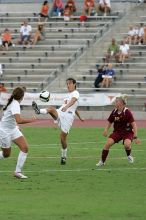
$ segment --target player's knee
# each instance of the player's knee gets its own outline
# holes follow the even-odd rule
[[[25,153],[28,153],[28,146],[23,146],[22,148],[21,146],[21,151]]]
[[[10,152],[3,152],[3,156],[4,158],[8,158],[10,156]]]

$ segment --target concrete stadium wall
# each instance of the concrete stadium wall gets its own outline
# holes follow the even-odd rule
[[[80,111],[81,114],[84,119],[91,119],[95,120],[93,119],[102,120],[106,120],[111,112],[112,111]],[[132,111],[134,116],[136,120],[145,120],[146,118],[146,112],[134,112]],[[33,115],[34,115],[34,111],[32,110],[23,110],[22,113],[23,116],[30,117]],[[42,119],[51,119],[51,116],[47,115],[39,115],[39,118]]]

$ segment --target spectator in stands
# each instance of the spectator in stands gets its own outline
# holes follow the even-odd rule
[[[139,45],[143,44],[144,40],[144,28],[142,23],[139,29],[138,38],[138,43]]]
[[[40,22],[42,23],[38,23],[37,29],[35,33],[34,34],[32,42],[33,46],[34,45],[40,40],[44,39],[44,23]]]
[[[91,16],[91,14],[94,8],[95,4],[94,5],[94,0],[84,0],[84,11],[86,15],[86,12],[88,16]]]
[[[119,62],[123,64],[126,58],[129,58],[130,55],[129,50],[130,49],[128,43],[127,45],[126,41],[122,40],[124,41],[121,41],[120,47],[119,51],[120,49],[119,56]]]
[[[12,46],[12,36],[9,30],[9,29],[6,28],[2,34],[2,42],[3,48],[4,48],[8,51],[10,46]]]
[[[62,0],[54,0],[53,3],[53,5],[49,14],[51,17],[52,17],[54,13],[58,16],[64,15],[63,14],[64,9]]]
[[[129,29],[128,34],[127,41],[130,45],[134,43],[135,35],[135,30],[133,26],[130,26]]]
[[[39,15],[40,15],[39,21],[43,21],[42,22],[47,20],[48,18],[49,10],[49,6],[48,1],[44,1],[43,5],[42,6],[41,11]]]
[[[31,34],[32,28],[30,24],[29,26],[27,21],[24,21],[24,22],[21,27],[20,30],[20,39],[19,43],[23,45],[29,45],[31,41]]]
[[[0,92],[7,92],[7,90],[5,86],[4,87],[4,83],[0,83]]]
[[[119,56],[119,48],[118,44],[117,44],[115,39],[113,38],[110,45],[109,45],[105,59],[106,62],[108,63],[111,57],[112,59],[114,57],[116,61],[117,62],[118,62]]]
[[[103,80],[101,84],[101,87],[106,87],[107,88],[111,86],[112,81],[115,74],[115,70],[114,72],[112,64],[108,64],[108,66],[106,70],[105,69],[105,73],[106,74],[102,75]]]
[[[0,76],[4,75],[3,74],[2,64],[0,64]]]
[[[72,15],[74,15],[72,14],[76,12],[76,8],[75,1],[73,0],[67,0],[67,2],[65,6],[68,6],[70,8],[71,14]]]
[[[0,51],[3,47],[2,42],[2,36],[0,32]]]
[[[64,11],[64,21],[70,21],[71,12],[70,7],[66,5]]]
[[[100,88],[100,85],[103,80],[103,77],[101,76],[105,75],[105,66],[103,65],[101,66],[99,66],[97,70],[97,74],[98,74],[94,82],[95,89],[96,88]]]
[[[85,11],[83,11],[81,16],[80,17],[80,22],[83,27],[86,20],[87,22],[87,17]]]
[[[144,44],[146,44],[146,26],[145,24],[144,31]]]
[[[139,28],[140,27],[136,26],[134,28],[134,43],[133,41],[134,45],[138,44],[138,40]]]
[[[99,0],[99,5],[98,3],[96,8],[97,12],[97,16],[100,11],[104,13],[104,16],[106,16],[108,12],[109,14],[111,11],[111,7],[110,0]]]

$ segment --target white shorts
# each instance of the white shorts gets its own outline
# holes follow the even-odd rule
[[[74,114],[72,112],[68,111],[64,112],[59,109],[57,109],[58,117],[57,121],[56,119],[58,125],[64,133],[69,133],[69,131],[73,123],[74,119]]]
[[[3,148],[10,148],[11,146],[11,142],[16,139],[22,136],[23,136],[23,135],[19,129],[17,126],[16,128],[11,131],[2,130],[0,127],[0,147]]]

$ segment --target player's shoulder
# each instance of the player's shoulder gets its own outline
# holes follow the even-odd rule
[[[125,107],[123,111],[123,113],[127,115],[128,113],[128,115],[133,113],[131,111],[129,108]]]
[[[80,95],[78,91],[76,90],[75,89],[72,93],[72,96],[78,98],[79,98]]]
[[[20,104],[17,100],[13,99],[12,103],[11,104],[12,107],[17,107],[18,106],[19,108]]]

